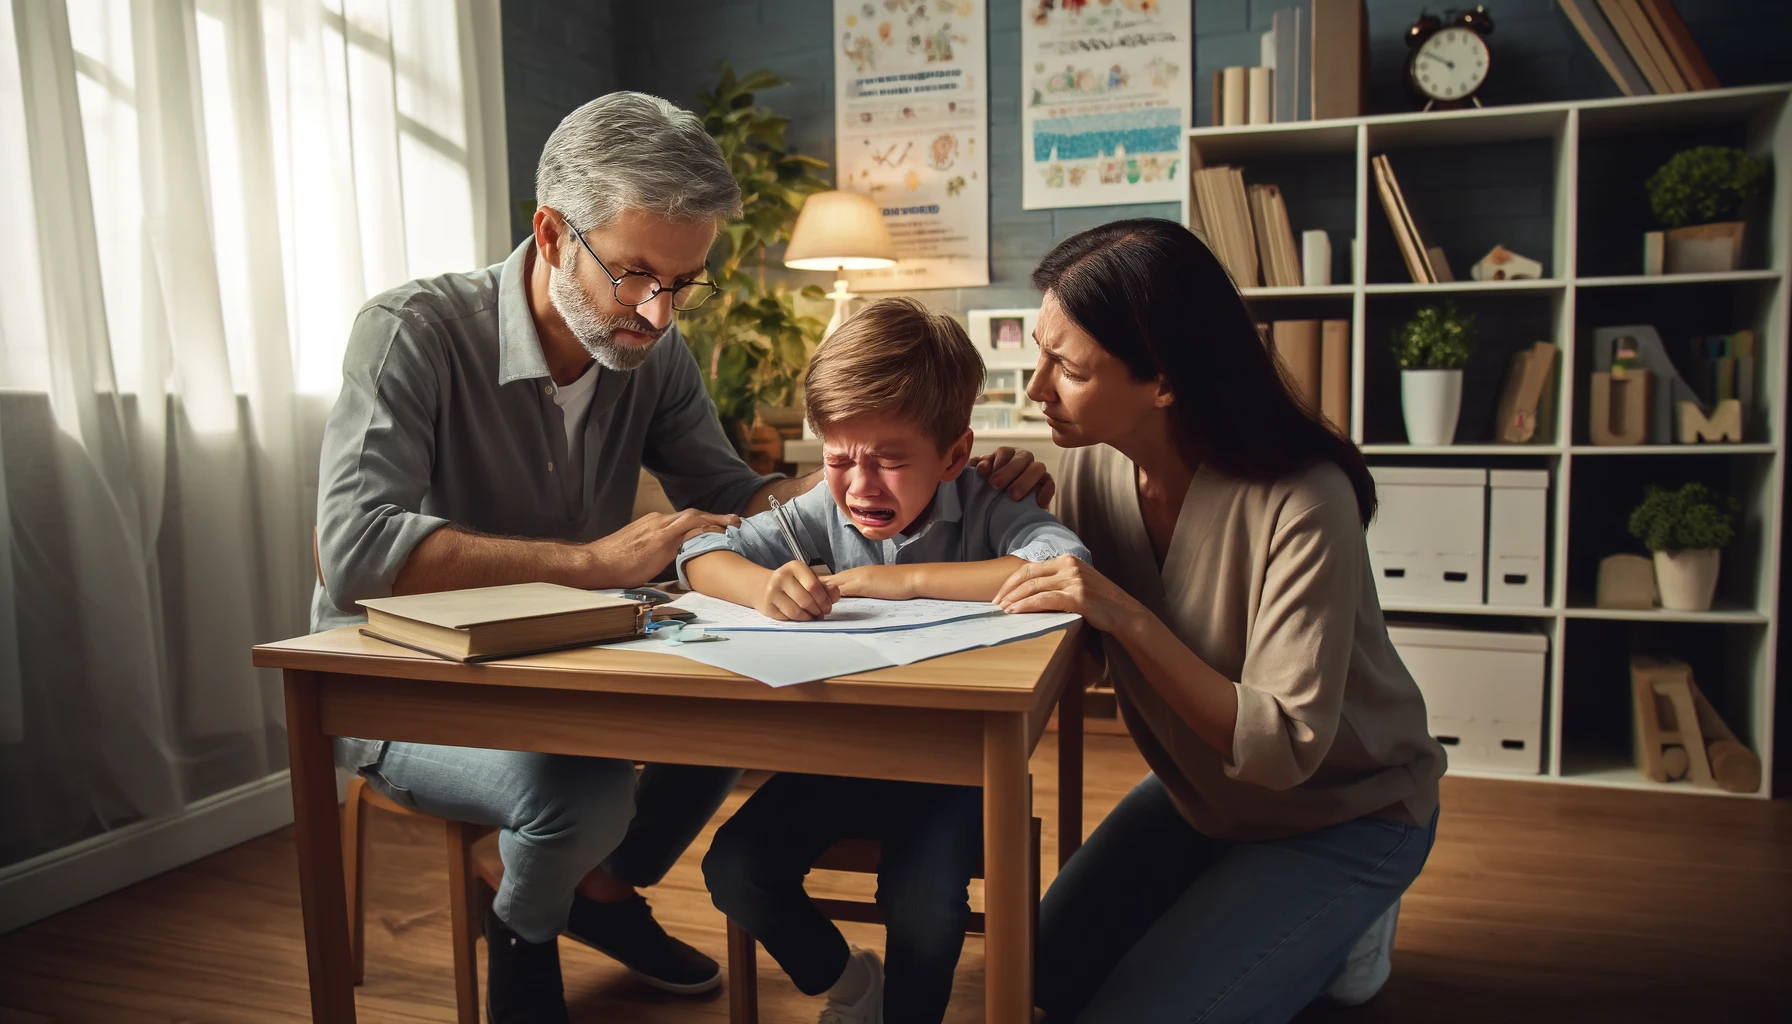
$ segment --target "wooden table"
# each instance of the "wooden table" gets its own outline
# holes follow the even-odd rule
[[[1028,891],[1031,813],[1028,761],[1055,704],[1063,697],[1064,723],[1080,721],[1079,625],[1043,637],[827,681],[779,688],[673,655],[591,648],[479,665],[449,663],[363,636],[351,627],[254,648],[254,664],[284,671],[292,791],[314,1022],[353,1022],[355,1017],[331,736],[344,735],[428,743],[984,786],[986,870],[986,1021],[1017,1024],[1031,1021],[1032,905],[1038,894]],[[1077,749],[1061,759],[1061,861],[1080,839],[1080,734],[1059,738]]]

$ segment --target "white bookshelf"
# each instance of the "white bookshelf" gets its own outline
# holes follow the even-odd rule
[[[1763,785],[1754,798],[1769,798],[1771,779],[1785,438],[1788,302],[1792,301],[1792,84],[1672,95],[1190,130],[1189,142],[1203,164],[1242,167],[1247,181],[1281,184],[1272,170],[1253,177],[1253,162],[1354,168],[1354,232],[1331,232],[1334,253],[1360,239],[1347,281],[1320,288],[1243,288],[1243,294],[1263,319],[1349,316],[1352,324],[1350,433],[1371,461],[1550,469],[1552,487],[1547,603],[1542,607],[1387,604],[1389,616],[1457,616],[1549,635],[1545,770],[1539,775],[1489,777],[1727,796],[1683,783],[1660,785],[1643,778],[1630,763],[1627,744],[1614,747],[1611,734],[1628,735],[1630,713],[1627,667],[1601,662],[1634,629],[1690,647],[1699,681],[1762,760]],[[1527,303],[1529,316],[1549,330],[1509,341],[1549,340],[1559,347],[1554,434],[1531,445],[1473,442],[1424,448],[1388,436],[1386,408],[1377,407],[1379,428],[1365,430],[1365,402],[1394,403],[1397,421],[1397,372],[1393,382],[1374,375],[1370,347],[1383,345],[1395,311],[1437,295],[1498,312],[1501,304]],[[1419,285],[1389,276],[1387,253],[1371,246],[1392,245],[1368,163],[1373,154],[1392,153],[1405,187],[1400,153],[1460,146],[1547,146],[1552,249],[1541,281]],[[1589,444],[1577,412],[1584,401],[1590,355],[1576,347],[1592,318],[1634,302],[1637,319],[1605,322],[1652,322],[1655,310],[1672,309],[1676,315],[1722,303],[1705,333],[1752,328],[1758,335],[1755,434],[1737,444],[1602,447]],[[1751,269],[1721,274],[1639,276],[1621,267],[1592,265],[1630,234],[1639,267],[1644,225],[1583,223],[1610,197],[1594,194],[1583,219],[1582,156],[1607,156],[1604,146],[1647,146],[1660,139],[1731,131],[1738,145],[1771,158],[1770,181],[1761,215],[1750,220]],[[1621,611],[1591,607],[1596,559],[1617,550],[1634,550],[1621,517],[1594,513],[1604,491],[1634,481],[1721,477],[1720,486],[1743,502],[1738,540],[1725,553],[1719,603],[1711,612]],[[1464,278],[1481,252],[1449,251],[1451,267]],[[1499,389],[1501,380],[1468,380],[1464,390]],[[1719,666],[1720,679],[1700,670],[1698,658]],[[1638,166],[1637,188],[1654,166]]]

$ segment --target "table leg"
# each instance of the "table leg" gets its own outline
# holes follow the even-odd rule
[[[289,759],[301,901],[305,931],[313,1021],[319,1024],[353,1024],[355,1016],[345,888],[331,738],[322,732],[318,700],[318,675],[310,671],[286,670],[285,681]]]
[[[1058,863],[1060,870],[1080,847],[1083,835],[1084,715],[1084,689],[1086,680],[1081,672],[1074,672],[1072,678],[1066,683],[1060,699],[1058,711],[1058,785],[1059,789],[1058,840]]]
[[[1032,905],[1038,894],[1027,890],[1031,852],[1025,717],[1010,713],[988,713],[984,728],[984,765],[986,1021],[990,1024],[1028,1024],[1032,1017]]]

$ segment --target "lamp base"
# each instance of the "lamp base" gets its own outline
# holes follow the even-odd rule
[[[834,312],[824,331],[823,340],[831,336],[850,314],[851,303],[858,297],[849,291],[847,281],[842,277],[834,282],[834,290],[825,294],[825,298],[834,300],[835,304]]]

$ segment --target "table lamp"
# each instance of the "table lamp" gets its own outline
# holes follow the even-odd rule
[[[868,194],[846,191],[827,191],[810,195],[802,207],[785,254],[784,265],[797,270],[837,272],[834,290],[825,296],[835,301],[834,311],[823,337],[831,335],[847,317],[850,303],[856,296],[849,292],[844,271],[886,268],[896,263],[893,243],[877,203]]]

